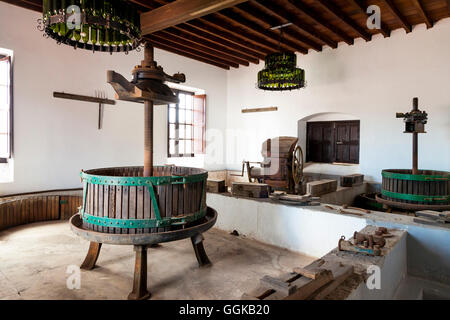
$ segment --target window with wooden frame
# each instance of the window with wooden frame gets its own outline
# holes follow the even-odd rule
[[[331,121],[307,122],[307,141],[306,162],[331,163],[342,163],[359,164],[360,130],[360,120],[353,121]]]
[[[168,157],[193,157],[197,154],[203,154],[205,151],[205,129],[206,131],[205,120],[206,95],[196,95],[192,92],[180,91],[176,91],[179,99],[179,104],[168,104]]]
[[[0,163],[6,163],[11,156],[12,144],[12,104],[11,100],[12,95],[11,76],[11,57],[7,55],[0,55]]]

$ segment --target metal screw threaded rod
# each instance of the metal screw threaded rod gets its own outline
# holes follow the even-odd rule
[[[144,168],[143,177],[153,176],[153,106],[154,108],[153,101],[145,101],[144,104],[144,141]],[[148,66],[153,60],[153,48],[150,44],[146,43],[144,53],[144,59],[142,62],[142,66]]]

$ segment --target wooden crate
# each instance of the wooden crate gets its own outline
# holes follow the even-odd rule
[[[254,198],[268,198],[269,196],[270,190],[269,185],[260,183],[233,182],[232,185],[232,195],[234,196],[238,196]]]
[[[215,179],[208,179],[207,182],[207,192],[218,193],[222,193],[227,191],[225,183],[225,180]]]
[[[308,182],[306,186],[306,193],[314,197],[320,196],[326,194],[333,192],[337,190],[337,180],[325,179],[324,180],[320,180],[316,181]]]
[[[343,187],[350,187],[357,186],[362,184],[364,180],[364,175],[360,174],[350,174],[352,175],[341,176],[340,181],[340,185]]]

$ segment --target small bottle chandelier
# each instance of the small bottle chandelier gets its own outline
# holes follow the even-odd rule
[[[258,73],[258,80],[257,85],[260,90],[281,91],[299,89],[305,87],[305,72],[303,69],[297,68],[297,57],[295,53],[291,52],[284,52],[280,50],[282,38],[282,30],[280,30],[280,37],[279,52],[270,53],[265,58],[265,68]],[[282,25],[271,28],[271,30],[281,29],[291,25],[291,23],[287,23]]]
[[[267,55],[265,58],[265,68],[258,73],[258,88],[263,90],[280,91],[298,89],[305,87],[305,70],[296,67],[297,58],[294,52],[276,52]]]
[[[75,47],[93,51],[108,52],[124,52],[126,53],[139,47],[141,40],[140,21],[140,17],[135,7],[123,0],[73,0],[67,1],[43,0],[43,18],[38,20],[39,25],[38,29],[44,32],[45,36],[55,39],[59,44],[63,43]]]

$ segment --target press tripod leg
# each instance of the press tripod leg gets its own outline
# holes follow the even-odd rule
[[[202,234],[198,234],[190,238],[193,246],[196,257],[200,267],[203,267],[211,265],[211,263],[206,253],[204,248],[203,243],[204,238],[203,238]]]
[[[81,269],[88,270],[92,270],[95,266],[97,260],[99,256],[102,244],[103,243],[91,242],[90,243],[89,249],[84,261],[80,267]]]
[[[134,274],[133,288],[132,292],[128,296],[128,300],[144,300],[150,298],[151,294],[147,289],[147,247],[144,245],[135,245],[134,250],[136,253],[135,267]]]

